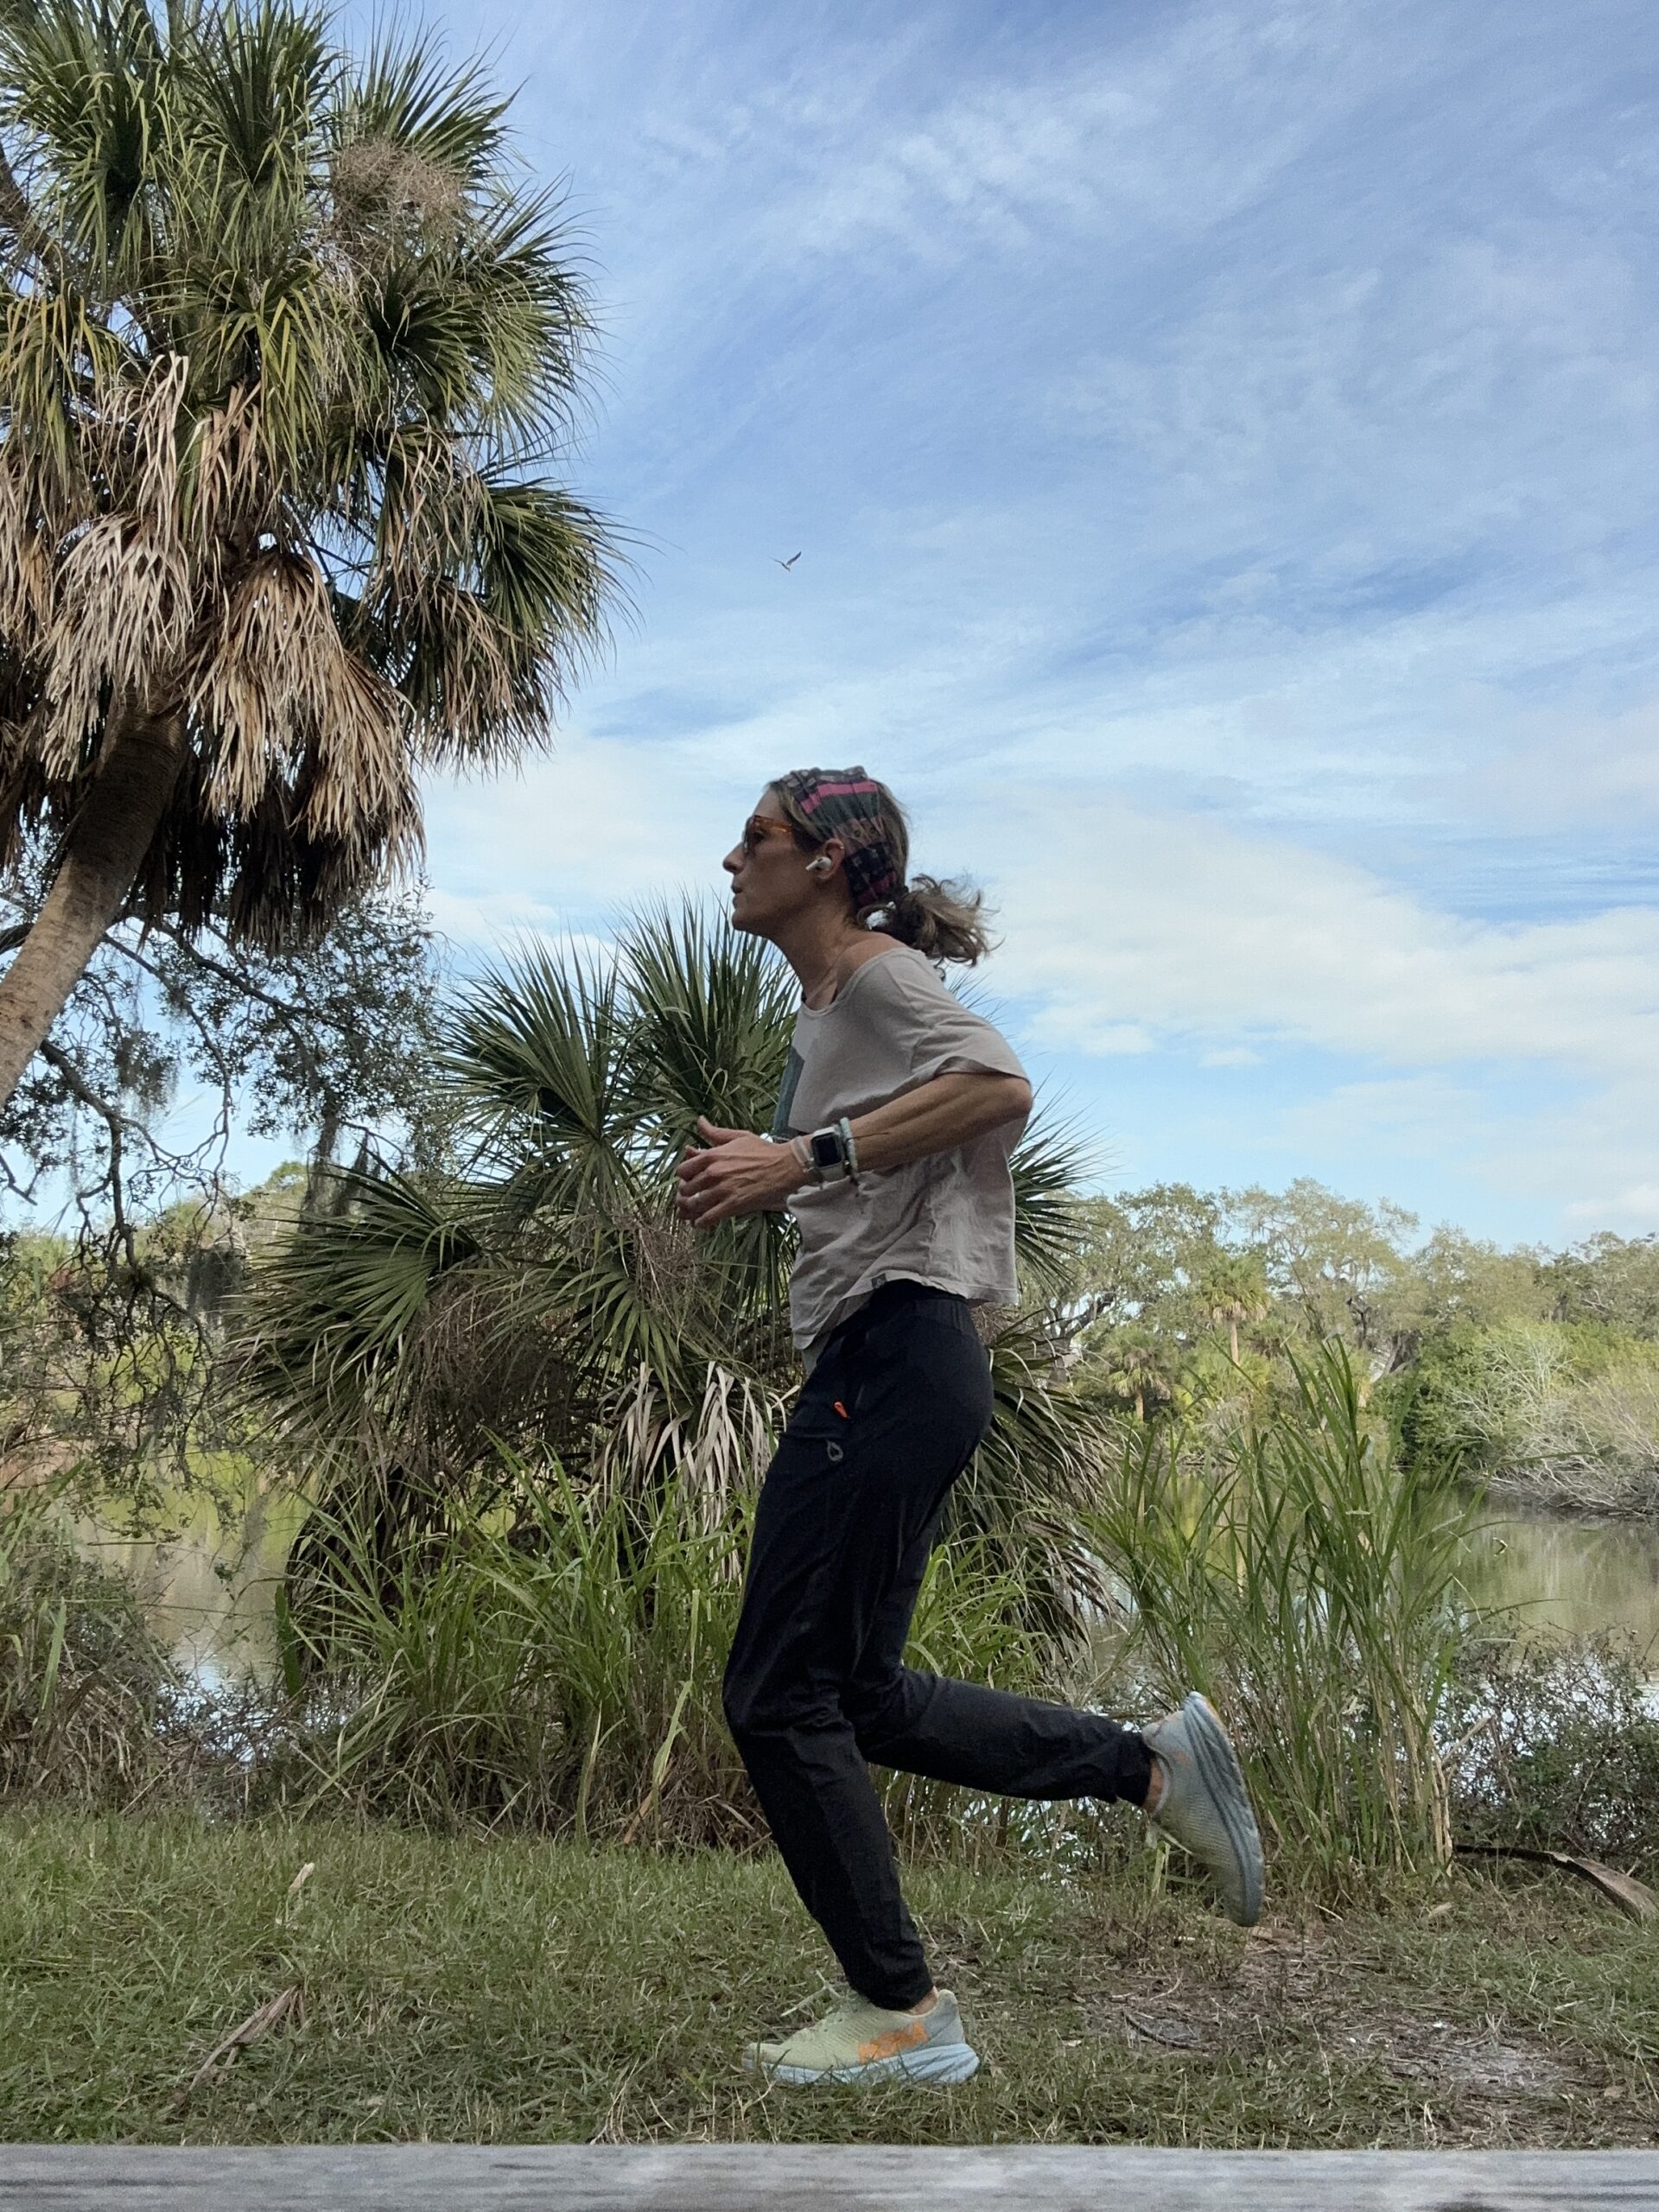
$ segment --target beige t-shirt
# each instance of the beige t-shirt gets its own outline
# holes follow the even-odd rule
[[[800,1247],[791,1284],[791,1332],[798,1346],[814,1348],[885,1281],[903,1278],[955,1292],[975,1303],[1017,1303],[1010,1155],[1025,1124],[1020,1116],[950,1151],[893,1169],[799,1190],[788,1201],[799,1226]],[[855,1118],[944,1073],[1026,1073],[1013,1050],[995,1029],[953,995],[920,951],[896,944],[855,969],[827,1007],[799,1009],[772,1133],[775,1139],[810,1133],[843,1116]]]

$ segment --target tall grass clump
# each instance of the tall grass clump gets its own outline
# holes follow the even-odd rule
[[[133,1586],[79,1556],[57,1517],[56,1501],[49,1491],[0,1491],[0,1797],[60,1798],[93,1810],[124,1806],[152,1788],[169,1765],[167,1725],[177,1705],[182,1682],[166,1649],[150,1630]]]
[[[1467,1616],[1458,1564],[1478,1503],[1466,1492],[1401,1468],[1367,1421],[1346,1350],[1326,1342],[1294,1363],[1294,1395],[1190,1463],[1173,1426],[1130,1441],[1089,1523],[1100,1552],[1123,1582],[1135,1610],[1123,1657],[1153,1696],[1169,1701],[1195,1686],[1211,1696],[1236,1728],[1265,1822],[1282,1849],[1338,1880],[1364,1869],[1426,1867],[1451,1855],[1447,1790],[1435,1732],[1456,1671]]]
[[[721,1740],[719,1677],[739,1599],[732,1526],[701,1530],[692,1488],[670,1475],[647,1506],[620,1491],[579,1491],[556,1459],[537,1467],[521,1462],[511,1507],[405,1546],[389,1560],[372,1530],[338,1517],[327,1530],[334,1571],[299,1613],[279,1611],[287,1688],[303,1700],[310,1726],[299,1736],[313,1772],[313,1802],[343,1801],[419,1825],[514,1824],[592,1839],[629,1840],[671,1824],[685,1840],[715,1840],[735,1787],[736,1753]]]

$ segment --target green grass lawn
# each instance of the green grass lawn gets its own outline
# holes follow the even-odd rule
[[[775,1861],[709,1853],[677,1859],[524,1840],[466,1840],[315,1824],[224,1826],[16,1814],[0,1822],[0,2133],[9,2139],[267,2142],[302,2139],[1019,2141],[1309,2145],[1634,2144],[1659,2137],[1659,1940],[1567,1882],[1464,1876],[1345,1914],[1284,1906],[1246,1937],[1190,1893],[1157,1895],[1154,1855],[1097,1882],[1060,1885],[1026,1869],[914,1868],[907,1885],[942,1982],[957,1989],[985,2064],[960,2088],[767,2089],[739,2071],[743,2040],[798,2023],[832,1964]],[[266,1999],[297,1985],[304,2001],[211,2083],[179,2095],[215,2042]],[[291,1900],[289,1880],[308,1861],[315,1870]]]

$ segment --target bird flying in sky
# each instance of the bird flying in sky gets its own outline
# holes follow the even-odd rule
[[[791,569],[802,556],[799,550],[786,560],[777,556],[772,556],[780,567],[787,570]]]

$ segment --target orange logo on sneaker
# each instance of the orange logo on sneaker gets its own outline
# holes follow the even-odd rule
[[[927,2031],[925,2020],[918,2017],[909,2026],[887,2031],[858,2045],[858,2059],[861,2063],[887,2058],[903,2050],[926,2041]]]

